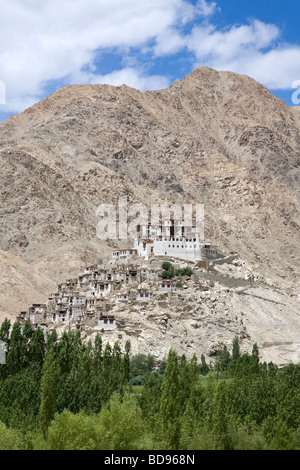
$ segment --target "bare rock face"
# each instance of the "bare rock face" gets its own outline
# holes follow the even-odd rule
[[[0,314],[1,322],[5,317],[14,322],[16,317],[16,312],[23,310],[27,310],[32,303],[44,303],[48,300],[49,291],[56,289],[56,285],[55,281],[45,276],[43,272],[32,266],[10,253],[0,250],[0,263],[1,273],[0,296]]]
[[[0,149],[1,171],[0,178],[1,204],[0,249],[19,257],[51,281],[58,282],[78,273],[84,266],[109,254],[114,245],[124,246],[120,241],[102,241],[96,238],[96,207],[103,203],[117,204],[120,196],[128,195],[128,203],[141,202],[149,206],[153,203],[205,203],[205,237],[225,252],[236,252],[270,285],[292,300],[299,295],[300,155],[300,121],[298,109],[289,108],[264,87],[248,77],[228,72],[218,72],[202,66],[167,89],[142,93],[126,86],[116,87],[105,85],[75,85],[63,88],[19,115],[13,116],[0,124]],[[280,321],[292,329],[292,319],[281,314]],[[5,304],[10,309],[10,299],[6,297]]]

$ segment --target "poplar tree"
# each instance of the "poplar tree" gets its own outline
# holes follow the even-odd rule
[[[175,450],[179,448],[180,434],[180,413],[181,391],[181,386],[179,374],[178,357],[176,352],[171,348],[168,355],[167,365],[162,386],[162,392],[160,406],[161,418],[162,416],[163,431],[166,437],[166,445],[168,450]]]
[[[259,356],[259,352],[257,344],[255,343],[252,348],[252,352],[250,360],[250,374],[253,375],[258,375],[259,373],[260,363]]]
[[[54,351],[53,346],[47,354],[43,368],[43,373],[41,381],[41,400],[39,414],[40,424],[43,435],[46,440],[48,437],[48,429],[51,421],[54,417],[56,411],[58,380],[59,375],[59,371],[57,363],[55,351]]]
[[[0,340],[4,342],[8,345],[9,341],[9,334],[11,325],[11,321],[9,319],[5,318],[4,322],[1,324],[0,333]]]
[[[10,342],[9,335],[11,324],[10,319],[9,321],[6,317],[5,319],[1,326],[0,331],[0,341],[1,341],[6,344],[5,349],[5,356],[7,355],[6,353],[9,349],[9,344]],[[6,377],[8,369],[6,363],[4,364],[0,364],[0,378],[2,378]]]
[[[37,363],[41,366],[43,365],[45,357],[45,352],[46,346],[45,341],[44,334],[41,328],[37,328],[33,333],[32,335],[30,351],[29,357],[30,361],[36,362]]]
[[[26,320],[24,326],[22,336],[23,334],[23,345],[24,365],[27,366],[30,362],[30,353],[32,345],[32,339],[34,332],[30,320]]]
[[[124,384],[127,384],[129,380],[130,374],[130,356],[131,344],[129,340],[127,340],[125,346],[125,354],[123,358],[123,380]]]
[[[7,355],[7,368],[9,374],[15,374],[21,370],[24,358],[24,347],[22,334],[21,327],[20,323],[18,321],[14,323],[11,334],[9,348]]]
[[[239,359],[241,355],[240,353],[240,349],[238,336],[235,336],[233,343],[232,350],[232,358],[231,358],[234,363],[236,363]]]
[[[53,345],[54,350],[57,352],[58,342],[58,335],[56,330],[55,328],[50,332],[47,337],[46,350],[49,351]]]
[[[223,380],[219,382],[214,402],[212,418],[213,431],[216,441],[216,449],[225,450],[229,450],[231,446],[231,442],[229,432],[228,420],[227,403],[226,383]]]
[[[100,372],[103,356],[103,344],[101,334],[100,336],[97,332],[94,343],[93,356],[93,367],[95,371],[99,373]]]

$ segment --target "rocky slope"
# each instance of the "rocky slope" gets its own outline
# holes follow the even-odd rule
[[[142,93],[126,86],[93,85],[65,87],[19,115],[11,117],[0,125],[1,193],[0,249],[17,256],[55,283],[77,274],[82,267],[109,254],[113,246],[125,244],[118,240],[104,242],[96,238],[96,207],[103,202],[117,204],[120,195],[126,195],[131,203],[205,203],[205,237],[226,252],[235,251],[271,286],[279,290],[289,306],[299,295],[299,260],[300,189],[299,178],[300,154],[300,121],[298,109],[289,108],[261,85],[248,77],[228,72],[218,72],[203,66],[165,90]],[[286,313],[278,311],[280,321],[297,339],[292,318]],[[10,298],[4,297],[2,310],[11,311]],[[261,343],[269,341],[267,335],[261,338]],[[259,307],[251,306],[258,316]]]
[[[15,320],[16,312],[26,309],[33,303],[44,303],[48,300],[49,289],[56,289],[56,285],[55,281],[45,276],[43,272],[25,262],[21,259],[7,252],[0,250],[0,264],[1,272],[0,295],[0,315],[1,321],[6,317],[13,321]]]

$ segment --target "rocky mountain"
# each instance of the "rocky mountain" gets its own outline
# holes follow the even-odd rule
[[[0,247],[5,255],[1,262],[1,269],[6,270],[8,256],[12,255],[44,276],[41,287],[34,283],[35,289],[44,295],[45,279],[49,280],[49,292],[54,284],[77,274],[84,266],[109,256],[114,246],[130,245],[131,241],[113,240],[103,241],[96,238],[96,208],[103,203],[117,204],[120,196],[128,196],[128,203],[141,202],[150,206],[154,203],[205,204],[205,238],[225,252],[236,252],[264,281],[273,294],[283,296],[285,308],[281,311],[275,302],[270,313],[285,332],[277,342],[272,321],[265,331],[253,318],[263,318],[262,306],[251,306],[254,315],[248,326],[252,338],[262,344],[273,342],[295,344],[300,338],[294,326],[297,322],[299,297],[300,225],[300,114],[298,108],[290,108],[251,78],[229,72],[218,72],[206,67],[201,67],[166,89],[144,93],[126,86],[115,87],[107,85],[75,85],[63,88],[19,115],[12,116],[0,125],[0,145],[1,173],[0,177],[1,205]],[[20,309],[28,309],[27,296],[19,296],[19,292],[27,289],[27,280],[14,282],[17,270],[11,271],[12,290],[1,289],[1,318],[12,312],[12,301]],[[243,305],[229,305],[239,319]]]

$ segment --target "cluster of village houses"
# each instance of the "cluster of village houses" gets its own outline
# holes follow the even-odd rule
[[[115,316],[109,314],[107,307],[107,299],[113,296],[115,301],[120,302],[141,301],[146,302],[152,300],[155,291],[172,292],[176,290],[176,283],[172,280],[161,278],[162,269],[154,268],[147,264],[133,264],[137,261],[146,260],[154,256],[167,257],[173,257],[190,262],[201,262],[204,250],[208,253],[214,253],[210,246],[201,244],[200,239],[190,226],[176,235],[172,229],[172,224],[157,226],[138,227],[138,232],[133,249],[113,250],[112,257],[109,267],[102,265],[89,266],[76,278],[67,280],[59,285],[56,293],[51,293],[46,304],[33,304],[28,311],[22,311],[17,316],[17,320],[24,324],[28,318],[34,327],[40,327],[46,335],[50,326],[54,327],[66,325],[70,328],[84,330],[86,319],[94,319],[96,323],[96,329],[107,331],[116,329],[117,325]],[[145,281],[149,281],[154,288],[138,288]]]
[[[98,319],[98,330],[116,329],[116,318],[107,314],[107,299],[113,294],[117,302],[142,301],[150,301],[153,297],[154,292],[150,289],[137,288],[137,286],[145,281],[149,281],[155,284],[158,291],[171,292],[177,289],[174,281],[161,279],[161,269],[133,264],[127,265],[120,265],[116,264],[107,269],[100,265],[89,266],[76,278],[67,280],[59,285],[56,293],[51,293],[46,304],[33,304],[28,311],[21,311],[16,318],[23,324],[28,318],[32,324],[41,328],[47,333],[49,325],[58,326],[65,324],[72,328],[84,330],[85,318],[91,318]]]

